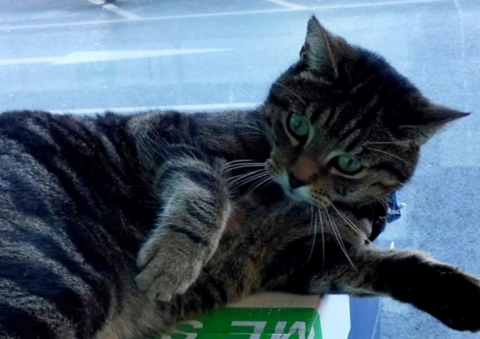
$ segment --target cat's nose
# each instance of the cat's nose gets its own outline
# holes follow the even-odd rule
[[[289,172],[288,174],[289,182],[291,189],[295,189],[302,186],[306,185],[306,182],[301,180],[297,179],[293,173],[294,172]]]

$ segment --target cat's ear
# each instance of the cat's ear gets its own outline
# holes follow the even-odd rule
[[[471,113],[466,113],[435,104],[430,104],[429,106],[424,108],[416,114],[409,115],[404,119],[400,125],[400,127],[417,145],[421,145],[428,141],[432,136],[450,122],[469,115]]]
[[[301,63],[307,66],[309,69],[321,71],[333,71],[337,75],[338,73],[336,60],[333,47],[334,47],[334,41],[335,37],[328,32],[326,30],[318,21],[315,16],[312,16],[308,22],[306,39],[300,53]]]

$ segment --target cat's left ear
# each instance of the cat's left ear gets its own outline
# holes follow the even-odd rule
[[[340,39],[334,36],[325,29],[313,15],[308,22],[306,39],[300,53],[301,63],[307,66],[309,69],[319,71],[334,72],[336,77],[338,73],[337,64],[338,61],[335,49],[336,45],[336,39]]]
[[[409,115],[400,125],[400,127],[417,145],[421,145],[428,141],[432,136],[450,122],[469,115],[471,113],[466,113],[435,104],[430,104],[429,106],[424,108],[416,114]]]

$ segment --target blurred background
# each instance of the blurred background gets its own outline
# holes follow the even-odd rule
[[[407,204],[400,220],[390,225],[379,240],[380,246],[421,249],[440,259],[480,276],[480,201],[480,0],[303,0],[299,1],[265,0],[226,1],[222,0],[127,0],[106,4],[101,0],[0,0],[0,110],[37,109],[88,114],[110,109],[120,112],[138,111],[147,108],[169,108],[191,111],[254,107],[265,98],[270,84],[292,63],[296,61],[303,41],[309,16],[315,14],[328,29],[354,43],[379,53],[436,102],[473,113],[470,117],[452,125],[431,141],[424,150],[417,173],[411,183],[399,193],[399,200]],[[413,308],[388,299],[381,299],[381,338],[409,339],[444,338],[476,338],[480,336],[450,330],[428,315]]]

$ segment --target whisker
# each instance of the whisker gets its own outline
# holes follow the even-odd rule
[[[237,125],[236,126],[236,127],[240,127],[241,129],[241,127],[250,128],[252,130],[257,131],[261,134],[264,134],[264,132],[260,127],[251,125],[243,125],[239,124]]]
[[[325,252],[326,254],[325,247],[325,236],[323,223],[323,219],[321,214],[321,210],[318,210],[318,215],[320,219],[321,232],[322,240],[322,261],[322,276],[324,276],[325,270]]]
[[[265,166],[265,163],[239,163],[235,164],[232,164],[228,166],[225,166],[225,168],[227,168],[239,166],[250,166],[254,167],[255,166],[259,167],[261,166]]]
[[[327,222],[328,220],[330,223],[330,227],[334,236],[335,239],[339,245],[343,252],[343,248],[341,244],[342,240],[341,241],[341,236],[339,240],[339,234],[336,233],[337,230],[335,226],[334,228],[333,222],[331,219],[327,209],[325,209],[327,218]],[[345,255],[348,255],[345,253],[344,251]]]
[[[313,225],[314,229],[313,234],[312,246],[308,257],[304,264],[303,263],[302,267],[306,265],[310,260],[312,256],[315,246],[316,241],[317,229],[317,220],[316,215],[314,219],[314,209],[312,204],[311,209],[311,228]]]
[[[259,129],[253,128],[251,130],[244,132],[243,132],[238,135],[265,135],[265,132]]]
[[[260,175],[255,177],[255,179],[247,181],[247,182],[241,184],[244,185],[248,183],[253,182],[257,180],[262,180],[271,179],[270,175],[267,172],[266,174],[262,176]]]
[[[346,249],[338,229],[336,225],[330,215],[327,209],[325,209],[326,213],[331,225],[332,229],[332,231],[342,251],[353,268],[356,270],[355,266],[351,260]]]
[[[394,182],[402,186],[403,187],[408,189],[409,188],[406,184],[396,180],[393,180]]]
[[[387,202],[383,199],[380,197],[375,196],[376,200],[377,200],[381,203],[385,210],[386,211],[388,211],[389,208]]]
[[[272,179],[269,175],[267,178],[265,178],[258,183],[257,185],[250,189],[247,193],[247,195],[251,193],[256,189],[261,187],[262,185],[267,184],[272,181]]]
[[[427,197],[419,195],[419,194],[410,187],[407,185],[398,181],[394,180],[393,181],[395,182],[411,193],[417,198],[425,202],[429,203],[430,201]]]
[[[235,164],[254,163],[256,162],[254,160],[246,159],[242,159],[240,160],[235,160],[228,162],[227,162],[220,167],[221,174],[222,172],[223,174],[224,169]]]
[[[277,85],[283,88],[289,92],[297,98],[306,106],[307,106],[306,102],[296,93],[292,90],[284,85],[277,82],[276,82],[272,85]]]
[[[403,162],[408,165],[412,166],[412,164],[404,159],[400,157],[389,152],[373,148],[366,147],[366,149],[377,152],[388,155],[397,159]]]
[[[367,188],[368,190],[371,186],[372,185],[367,185],[361,188],[356,190],[355,193],[357,193],[357,194],[366,190]]]
[[[258,174],[264,172],[266,173],[265,169],[262,168],[262,169],[255,170],[251,172],[246,173],[237,175],[238,176],[233,176],[227,179],[227,182],[229,182],[229,184],[232,184],[242,179],[242,178],[246,178],[251,176],[255,174]]]
[[[250,159],[241,159],[237,160],[234,160],[226,163],[221,167],[227,166],[231,164],[240,163],[255,162],[254,160]]]
[[[228,162],[224,164],[220,167],[220,170],[222,170],[231,166],[238,165],[245,165],[250,164],[254,165],[261,164],[266,164],[263,162],[256,161],[254,160],[246,159],[243,159],[239,160],[233,160]]]
[[[267,175],[262,173],[251,176],[250,176],[239,181],[234,185],[231,187],[234,189],[256,180],[265,178]]]
[[[245,164],[250,163],[255,164],[264,163],[262,162],[256,161],[252,159],[240,159],[238,160],[234,160],[227,162],[221,166],[223,167],[221,168],[236,164]]]
[[[251,140],[259,140],[259,136],[258,135],[250,134],[246,135],[248,134],[241,134],[241,135],[244,139]]]
[[[374,245],[372,241],[370,241],[366,235],[351,221],[348,217],[334,206],[332,202],[332,205],[331,205],[333,208],[337,213],[347,224],[347,225],[351,227],[353,231],[359,235],[363,240],[367,242],[371,245],[375,247],[377,246],[375,245]]]
[[[269,176],[269,174],[265,172],[266,173],[259,173],[252,176],[249,176],[243,180],[239,180],[234,186],[231,187],[234,189],[251,182],[255,180],[262,179],[267,176]]]
[[[364,145],[377,145],[394,144],[407,144],[412,143],[415,141],[413,140],[404,140],[400,141],[384,142],[365,142]]]
[[[235,182],[229,183],[227,182],[228,186],[233,190],[235,190],[245,184],[256,179],[262,178],[264,177],[263,173],[255,173],[257,174],[249,175],[245,175],[241,176],[234,181]]]
[[[224,174],[231,171],[236,170],[243,168],[247,168],[254,167],[252,168],[259,167],[265,167],[265,164],[234,164],[232,165],[224,168],[221,173]]]

